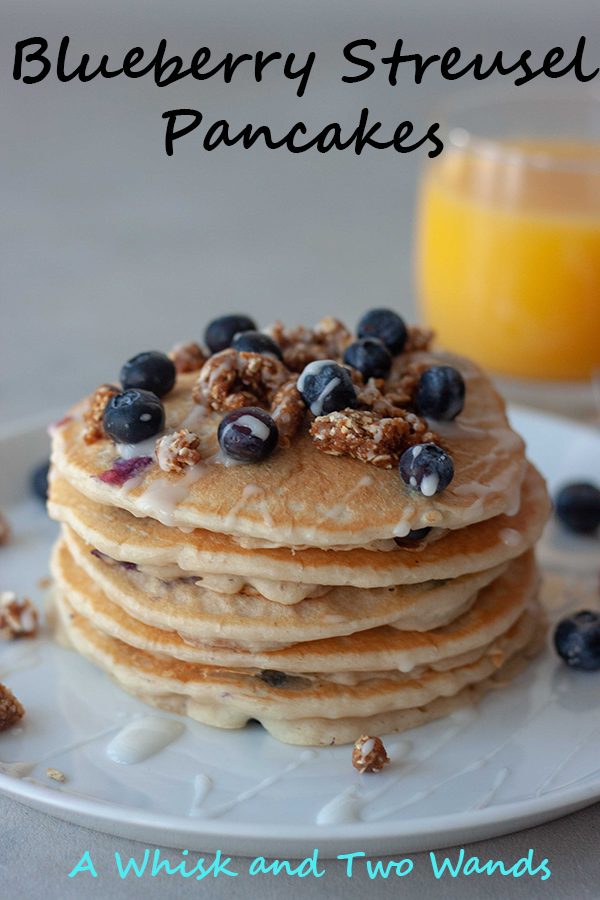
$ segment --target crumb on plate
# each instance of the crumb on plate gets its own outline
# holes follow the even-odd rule
[[[23,716],[25,712],[24,708],[21,703],[17,700],[11,690],[4,685],[0,683],[0,732],[6,730],[17,723]]]
[[[0,594],[0,637],[7,641],[23,637],[36,637],[38,624],[38,614],[30,599],[26,597],[20,600],[14,591],[5,591]]]

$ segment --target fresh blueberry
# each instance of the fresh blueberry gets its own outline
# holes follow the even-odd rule
[[[431,532],[431,526],[418,529],[410,530],[408,534],[403,538],[397,537],[394,538],[395,542],[401,547],[406,542],[415,542],[423,539]]]
[[[265,683],[270,686],[277,687],[283,685],[288,680],[288,676],[283,672],[276,670],[267,670],[261,670],[259,677]]]
[[[463,410],[465,395],[465,382],[460,372],[452,366],[433,366],[422,373],[419,380],[416,397],[416,408],[419,415],[426,418],[441,421],[453,420]]]
[[[366,313],[359,322],[357,332],[359,338],[368,337],[378,338],[384,343],[392,355],[401,354],[405,346],[408,334],[404,321],[390,309],[373,309]]]
[[[307,364],[297,381],[297,388],[305,402],[315,416],[327,415],[332,412],[356,407],[357,403],[356,391],[349,371],[332,360],[318,360]]]
[[[400,457],[399,466],[400,474],[404,482],[411,488],[420,492],[425,496],[430,497],[444,490],[450,483],[454,475],[454,465],[452,457],[436,444],[430,443],[413,445]]]
[[[573,483],[562,488],[557,495],[555,504],[557,516],[561,522],[568,530],[581,534],[592,534],[600,525],[600,490],[592,484],[586,483]]]
[[[260,462],[269,456],[277,446],[279,435],[277,426],[273,419],[262,409],[255,407],[245,407],[231,412],[222,419],[218,428],[218,440],[221,448],[226,455],[234,459],[246,462]]]
[[[251,331],[256,331],[257,326],[253,320],[247,316],[239,314],[220,317],[210,322],[205,332],[205,342],[213,354],[221,351],[230,347],[234,336],[240,332]]]
[[[167,393],[173,388],[176,378],[176,372],[174,364],[164,353],[157,351],[150,351],[139,354],[128,361],[121,369],[120,378],[123,389],[139,389],[153,392],[156,396],[161,397]]]
[[[40,498],[42,501],[46,502],[48,493],[48,475],[50,464],[49,460],[37,465],[31,474],[31,487],[36,496]]]
[[[554,641],[557,652],[567,665],[572,668],[590,671],[600,669],[600,616],[597,612],[581,611],[560,621],[554,633]]]
[[[165,414],[163,404],[155,394],[147,390],[135,389],[130,389],[117,394],[108,401],[103,414],[103,426],[106,433],[114,442],[121,443],[136,444],[154,437],[164,430]]]
[[[385,379],[388,375],[392,364],[392,356],[383,342],[376,338],[366,337],[352,344],[347,348],[344,357],[344,362],[361,372],[365,381],[372,377]]]
[[[283,362],[283,357],[281,349],[274,339],[267,335],[257,331],[252,330],[238,333],[235,335],[231,343],[231,347],[237,351],[259,353],[274,356]]]

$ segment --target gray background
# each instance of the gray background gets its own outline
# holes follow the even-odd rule
[[[202,150],[198,131],[178,143],[171,159],[164,153],[164,110],[189,106],[202,110],[207,123],[223,117],[236,126],[270,124],[277,135],[301,119],[313,134],[334,120],[353,130],[365,105],[390,133],[398,122],[411,118],[419,134],[435,119],[431,109],[453,89],[431,70],[419,87],[410,82],[407,70],[397,87],[388,86],[383,67],[368,81],[348,86],[339,79],[350,70],[341,53],[345,43],[361,37],[376,40],[378,56],[391,54],[396,38],[404,37],[407,52],[438,53],[457,43],[467,56],[479,50],[490,58],[500,47],[516,57],[527,47],[541,53],[559,43],[572,53],[581,34],[588,36],[588,66],[598,61],[598,0],[414,0],[410,2],[305,0],[1,0],[2,236],[0,351],[0,421],[12,421],[69,404],[101,382],[115,378],[121,363],[135,352],[201,336],[205,322],[219,311],[249,311],[264,325],[276,317],[310,324],[329,311],[353,324],[363,308],[391,303],[412,316],[411,231],[415,192],[423,151],[401,156],[391,150],[297,155],[262,148]],[[340,863],[329,862],[321,881],[266,877],[227,879],[191,884],[180,878],[120,882],[114,870],[114,849],[129,858],[140,845],[75,828],[0,798],[0,897],[120,897],[231,896],[386,896],[398,886],[357,875],[349,882]],[[149,79],[59,83],[53,74],[33,87],[11,79],[14,42],[43,34],[54,60],[62,35],[70,35],[73,66],[85,51],[96,61],[105,52],[117,66],[127,49],[140,44],[150,53],[162,37],[187,61],[197,47],[208,45],[218,60],[227,52],[294,51],[301,60],[313,49],[318,57],[304,98],[275,64],[260,84],[237,74],[228,86],[217,76],[204,84],[186,80],[161,90]],[[599,812],[597,806],[551,825],[468,848],[467,854],[514,862],[530,848],[550,859],[551,879],[474,876],[435,882],[426,854],[414,854],[415,870],[400,886],[408,895],[440,897],[600,897],[596,842]],[[65,877],[86,848],[102,872],[98,879]]]
[[[217,311],[249,310],[264,326],[277,316],[311,324],[327,312],[345,317],[352,325],[365,307],[391,303],[411,312],[411,229],[415,191],[424,149],[400,156],[394,150],[292,154],[284,150],[221,148],[209,153],[201,149],[200,129],[177,142],[174,157],[165,157],[163,111],[186,106],[202,110],[207,124],[225,116],[233,126],[268,123],[280,135],[301,118],[313,134],[335,120],[352,132],[365,105],[391,134],[396,124],[409,118],[420,135],[434,119],[432,109],[447,93],[473,86],[473,81],[446,82],[431,68],[420,86],[410,82],[408,63],[396,88],[388,85],[383,65],[368,81],[345,85],[340,76],[360,71],[343,60],[342,49],[351,40],[369,37],[378,43],[374,57],[390,55],[397,37],[405,38],[405,52],[442,53],[456,43],[468,58],[479,50],[490,60],[501,47],[512,60],[529,47],[538,58],[557,43],[573,54],[580,35],[586,34],[588,67],[597,60],[600,45],[598,0],[260,0],[0,0],[3,189],[0,356],[0,420],[15,419],[74,401],[99,383],[115,378],[123,361],[143,349],[169,348],[174,341],[200,337],[205,323]],[[151,78],[58,82],[53,73],[35,86],[12,81],[14,42],[37,35],[46,37],[54,61],[62,35],[70,35],[73,68],[86,51],[96,63],[107,52],[116,68],[129,48],[142,44],[149,54],[164,36],[171,51],[189,61],[195,49],[206,44],[218,60],[227,52],[294,51],[301,60],[313,49],[318,57],[303,99],[275,63],[259,85],[239,72],[229,86],[218,76],[204,83],[188,79],[159,89]]]

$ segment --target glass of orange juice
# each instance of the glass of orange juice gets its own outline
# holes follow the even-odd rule
[[[486,94],[484,100],[462,97],[449,105],[442,153],[428,164],[422,178],[418,214],[416,275],[419,300],[425,322],[436,331],[438,345],[469,356],[514,386],[525,385],[532,397],[538,387],[571,410],[591,397],[590,382],[600,367],[600,99],[587,93],[522,94],[519,87],[510,93]]]

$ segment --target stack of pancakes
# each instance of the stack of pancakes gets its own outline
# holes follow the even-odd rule
[[[105,439],[88,444],[83,440],[85,400],[54,428],[49,512],[63,527],[52,558],[56,602],[65,635],[77,650],[107,671],[125,690],[152,704],[218,727],[239,728],[256,719],[277,739],[294,744],[352,743],[362,734],[385,734],[417,726],[479,699],[490,689],[507,684],[541,643],[542,619],[536,601],[537,577],[532,548],[549,514],[549,501],[543,480],[525,457],[523,441],[509,427],[501,400],[485,376],[467,360],[419,351],[412,361],[456,366],[466,381],[465,409],[454,422],[432,424],[454,459],[455,477],[445,491],[428,498],[404,485],[397,468],[381,469],[346,456],[331,456],[317,450],[307,428],[263,463],[231,465],[219,452],[215,431],[223,414],[199,408],[191,396],[197,373],[179,375],[174,389],[163,398],[167,429],[186,427],[200,436],[203,460],[183,473],[166,473],[152,461],[120,485],[99,479],[121,457],[137,453]],[[425,537],[416,539],[408,532],[430,528]]]

